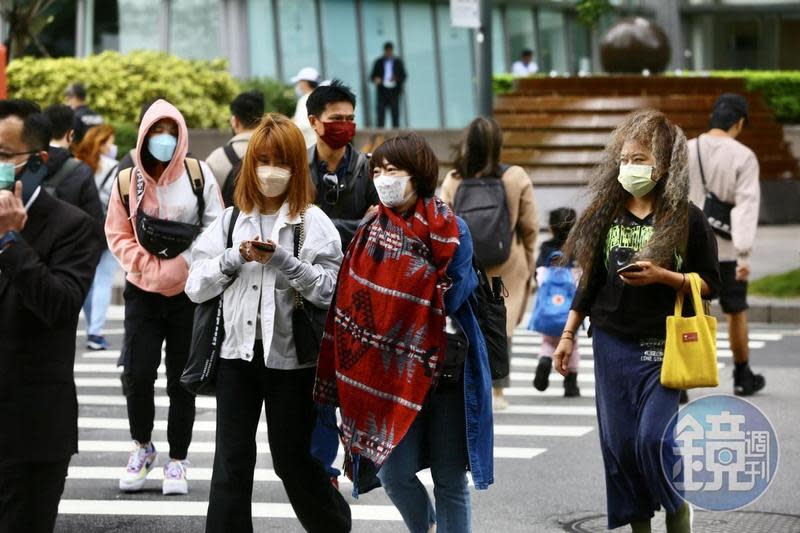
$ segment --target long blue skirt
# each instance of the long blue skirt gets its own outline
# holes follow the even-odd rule
[[[608,528],[613,529],[628,524],[632,521],[647,520],[662,506],[671,514],[683,506],[683,500],[670,485],[662,469],[660,458],[664,430],[679,408],[679,391],[663,387],[660,382],[660,373],[664,347],[664,339],[623,340],[594,327],[592,332],[596,382],[596,402],[599,425],[599,433],[606,477]],[[665,445],[671,448],[674,442],[673,435],[667,435]]]

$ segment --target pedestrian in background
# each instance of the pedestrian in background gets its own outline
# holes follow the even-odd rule
[[[528,329],[535,330],[540,318],[537,314],[560,318],[556,336],[542,330],[542,341],[539,359],[532,385],[539,391],[545,391],[549,386],[549,378],[552,368],[552,358],[567,320],[568,312],[575,294],[575,286],[580,278],[580,270],[574,267],[571,261],[562,266],[562,249],[577,218],[576,210],[566,207],[562,207],[549,212],[549,226],[552,238],[542,243],[537,260],[535,277],[538,286],[534,308]],[[564,397],[580,397],[580,390],[577,382],[580,362],[580,356],[577,337],[575,337],[568,363],[568,373],[564,378]]]
[[[104,124],[90,129],[75,149],[75,156],[91,168],[94,173],[94,181],[98,191],[105,219],[118,167],[114,127]],[[108,309],[111,303],[114,279],[119,265],[103,238],[104,243],[103,250],[89,294],[83,307],[87,331],[87,348],[91,350],[105,350],[111,347],[103,335]]]
[[[492,180],[487,185],[496,185],[498,196],[492,215],[502,218],[508,235],[498,236],[499,227],[493,222],[487,224],[481,219],[469,226],[477,250],[497,243],[500,237],[511,244],[505,251],[505,259],[499,264],[487,264],[478,254],[478,259],[486,270],[489,277],[500,276],[509,294],[506,298],[508,347],[510,352],[512,344],[510,340],[516,327],[520,324],[527,310],[532,278],[536,268],[535,251],[538,228],[538,220],[532,183],[526,171],[518,166],[501,165],[502,132],[497,122],[493,118],[477,117],[465,130],[456,151],[453,170],[449,172],[442,184],[440,193],[443,200],[470,224],[471,218],[460,209],[460,200],[468,195],[485,195],[487,190],[481,187],[473,190],[466,189],[459,194],[459,188],[468,180]],[[494,381],[494,406],[498,411],[509,407],[502,390],[510,386],[510,377]]]
[[[630,523],[634,533],[650,532],[650,520],[661,505],[666,509],[668,533],[691,532],[691,509],[674,488],[662,468],[661,450],[675,447],[674,435],[665,435],[665,428],[678,409],[679,391],[662,386],[660,377],[666,334],[666,317],[673,314],[677,292],[692,293],[685,273],[698,273],[702,280],[701,294],[712,299],[720,289],[716,242],[703,212],[689,201],[686,139],[682,131],[658,111],[644,110],[631,113],[614,131],[600,163],[594,170],[590,186],[595,195],[568,237],[563,253],[582,269],[580,291],[573,303],[565,329],[553,357],[556,370],[566,377],[577,329],[587,314],[591,318],[600,441],[605,468],[609,530]]]
[[[170,401],[167,434],[170,460],[165,464],[162,489],[163,494],[187,494],[186,462],[195,415],[195,398],[178,382],[188,359],[195,306],[184,293],[194,240],[222,213],[222,201],[216,181],[206,164],[187,157],[188,131],[183,117],[175,107],[161,99],[149,107],[139,127],[134,169],[120,172],[110,201],[105,229],[111,251],[127,273],[124,294],[125,303],[124,336],[119,365],[124,367],[121,377],[127,404],[131,436],[135,442],[126,469],[119,482],[120,490],[132,492],[141,490],[158,456],[151,440],[155,414],[154,387],[165,341],[166,391]]]
[[[248,143],[264,114],[265,108],[264,95],[259,91],[253,90],[238,94],[230,104],[231,117],[230,121],[233,137],[222,146],[217,148],[207,157],[206,162],[211,169],[219,185],[225,206],[233,206],[233,200],[236,178],[241,167],[241,161],[247,149]]]
[[[396,129],[399,125],[400,101],[404,84],[407,76],[403,61],[394,55],[394,46],[392,42],[386,42],[383,48],[384,54],[374,62],[370,77],[376,88],[376,94],[377,128],[384,128],[386,110],[388,106],[391,114],[392,127]]]
[[[138,147],[134,146],[121,158],[118,167],[118,173],[128,168],[134,168],[137,163],[135,162]],[[159,100],[164,100],[166,99],[160,96],[155,98],[146,100],[141,104],[138,119],[136,124],[138,128],[141,124],[147,111],[153,104]]]
[[[749,339],[747,313],[747,290],[750,273],[750,258],[758,224],[760,193],[758,160],[752,150],[737,140],[748,120],[748,103],[742,95],[727,93],[717,99],[712,109],[709,132],[688,142],[690,182],[690,198],[708,214],[707,203],[726,204],[728,231],[714,231],[718,247],[722,286],[719,297],[728,325],[729,339],[734,361],[734,391],[736,395],[749,396],[764,388],[765,380],[762,375],[754,373],[749,365]]]
[[[73,146],[75,133],[73,128],[74,112],[69,106],[61,104],[55,104],[47,107],[44,111],[51,123],[52,129],[52,138],[49,146],[58,147],[71,152]]]
[[[82,141],[83,137],[91,127],[102,124],[104,120],[102,116],[90,108],[86,103],[87,93],[85,86],[79,82],[74,82],[69,85],[65,91],[65,104],[69,106],[74,112],[74,116],[72,128],[74,131],[74,142],[78,143]]]
[[[472,244],[468,227],[435,194],[438,178],[438,161],[429,144],[414,132],[388,140],[374,152],[370,163],[381,204],[358,229],[340,270],[335,300],[321,348],[315,393],[318,402],[341,407],[347,474],[354,482],[355,493],[376,487],[375,466],[381,483],[411,532],[467,533],[471,532],[471,503],[466,473],[469,468],[475,488],[486,489],[493,483],[493,434],[490,387],[491,382],[486,345],[473,309],[478,279],[472,264]],[[430,466],[434,485],[435,505],[416,473]],[[463,340],[457,345],[448,343],[445,326]]]
[[[515,61],[512,65],[512,74],[516,76],[529,76],[538,72],[538,65],[534,59],[534,52],[530,49],[526,49],[521,52],[520,60]]]
[[[85,300],[99,256],[100,246],[93,219],[79,209],[51,197],[40,184],[46,173],[47,146],[51,138],[50,122],[35,103],[24,100],[2,100],[0,104],[0,318],[0,451],[0,532],[49,533],[53,531],[71,456],[78,452],[77,401],[73,373],[76,333],[81,305]]]
[[[347,502],[331,484],[323,466],[311,456],[311,436],[317,414],[311,397],[317,360],[297,351],[292,315],[298,293],[308,304],[327,309],[333,295],[342,254],[338,231],[320,208],[309,206],[314,192],[309,178],[305,144],[300,130],[287,118],[275,113],[265,116],[250,142],[235,193],[236,210],[230,208],[199,238],[185,292],[198,304],[223,293],[225,332],[216,379],[217,412],[216,447],[206,527],[207,532],[251,532],[253,475],[256,463],[256,434],[262,407],[266,415],[269,445],[275,471],[282,482],[298,520],[308,532],[349,532],[352,520]],[[233,225],[232,249],[225,245]]]
[[[292,82],[295,86],[295,93],[298,98],[294,115],[293,120],[303,134],[307,149],[312,146],[317,142],[315,132],[309,120],[309,113],[307,109],[307,102],[310,94],[317,88],[320,83],[320,76],[318,71],[312,67],[305,67],[300,70],[296,76],[292,78]]]

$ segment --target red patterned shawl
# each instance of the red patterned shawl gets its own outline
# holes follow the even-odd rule
[[[320,403],[341,407],[343,439],[349,467],[354,459],[362,456],[380,466],[404,436],[420,411],[439,372],[444,355],[445,337],[445,316],[443,294],[449,283],[445,272],[459,244],[457,221],[453,212],[438,198],[418,199],[413,216],[405,219],[382,205],[372,220],[359,228],[341,266],[335,299],[332,303],[320,352],[314,398]]]

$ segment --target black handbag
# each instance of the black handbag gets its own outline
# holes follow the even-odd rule
[[[441,375],[441,381],[449,383],[459,383],[462,378],[465,363],[469,349],[469,343],[460,326],[456,325],[456,332],[452,333],[448,331],[446,334],[446,342],[444,362]]]
[[[181,385],[192,394],[214,396],[216,391],[216,373],[219,362],[222,345],[225,335],[223,308],[223,291],[220,295],[196,306],[194,316],[190,353],[187,362],[180,379]],[[239,214],[239,209],[234,207],[228,227],[227,242],[226,248],[231,248],[233,244],[233,230]]]
[[[292,315],[292,329],[298,361],[303,365],[316,362],[318,358],[328,312],[328,309],[322,309],[309,302],[299,292],[295,291],[295,300]],[[301,215],[301,224],[294,226],[294,256],[299,259],[299,251],[305,240],[305,210]]]
[[[724,202],[712,192],[708,190],[704,173],[700,151],[700,137],[696,139],[697,154],[701,177],[705,195],[703,210],[713,231],[722,238],[728,240],[732,240],[731,212],[735,205]]]
[[[475,312],[478,323],[485,340],[488,355],[492,380],[506,378],[510,372],[510,366],[506,325],[507,312],[504,299],[505,295],[505,290],[501,277],[489,278],[485,271],[477,263],[473,262],[479,281],[478,287],[474,293],[477,300]]]

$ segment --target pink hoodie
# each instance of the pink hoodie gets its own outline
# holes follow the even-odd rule
[[[178,109],[164,100],[158,100],[148,109],[140,125],[134,161],[144,179],[144,191],[141,200],[142,210],[149,215],[164,219],[190,223],[197,223],[197,201],[186,173],[184,162],[188,149],[188,132],[184,119]],[[116,185],[111,195],[105,229],[110,250],[127,273],[127,280],[142,290],[159,293],[169,297],[183,292],[188,274],[188,263],[191,249],[172,259],[162,259],[150,253],[139,244],[135,231],[136,215],[139,204],[136,193],[136,170],[133,171],[129,196],[130,212],[126,211]],[[146,134],[153,125],[163,118],[170,118],[178,124],[178,139],[173,158],[158,181],[149,176],[140,163],[143,149],[146,145]],[[206,208],[203,220],[205,227],[222,211],[222,203],[216,181],[207,165],[201,163],[205,177],[205,190]]]

